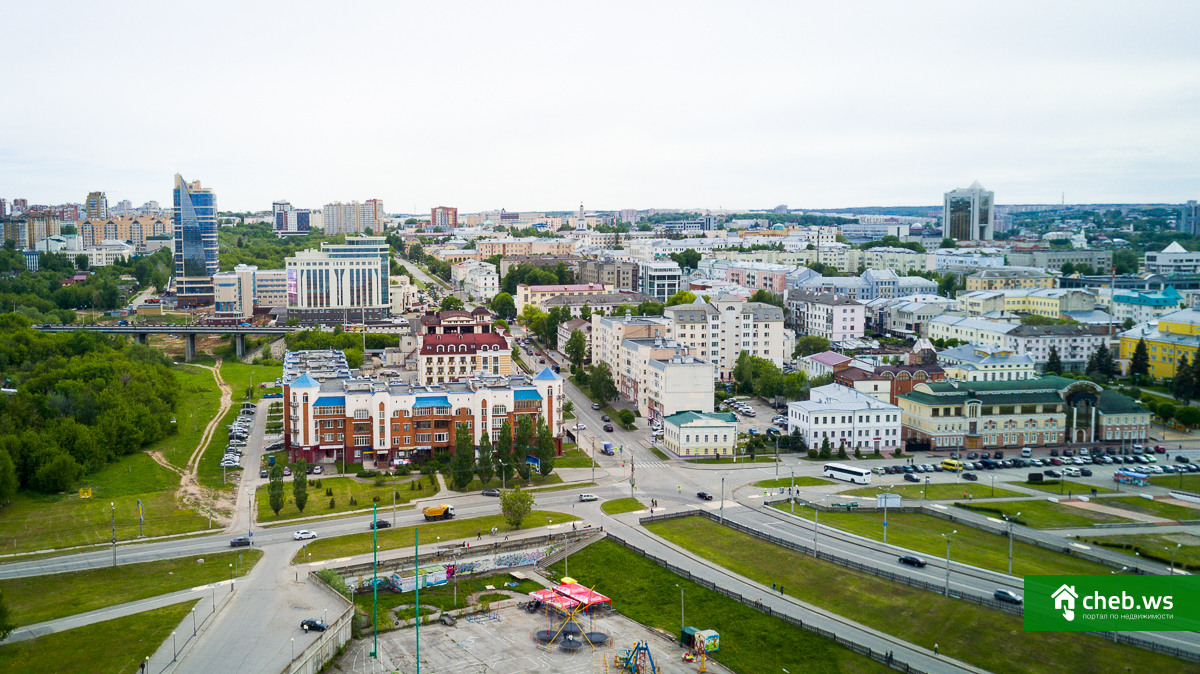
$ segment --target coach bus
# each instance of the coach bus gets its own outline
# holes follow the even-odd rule
[[[858,484],[870,484],[871,474],[869,470],[838,463],[830,463],[823,466],[823,476],[831,478],[846,481]]]

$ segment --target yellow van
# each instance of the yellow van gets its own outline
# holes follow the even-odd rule
[[[955,472],[963,470],[963,462],[952,459],[944,459],[941,463],[942,468],[948,471],[953,471]]]

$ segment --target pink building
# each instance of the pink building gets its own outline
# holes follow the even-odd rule
[[[859,302],[846,296],[830,292],[802,292],[792,296],[794,309],[794,319],[798,334],[822,336],[835,343],[850,339],[863,338],[865,328],[865,306]]]
[[[787,273],[794,270],[793,266],[749,262],[727,267],[725,280],[753,289],[763,289],[776,294],[783,294],[786,287]]]

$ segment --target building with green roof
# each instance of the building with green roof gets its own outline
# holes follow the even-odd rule
[[[737,419],[734,414],[727,412],[711,412],[685,411],[664,417],[664,433],[662,446],[677,456],[687,458],[733,456],[737,441]]]

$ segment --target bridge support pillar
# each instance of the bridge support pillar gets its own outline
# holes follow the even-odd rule
[[[240,359],[245,355],[246,345],[244,334],[236,334],[234,336],[236,356]]]
[[[185,334],[185,362],[188,362],[194,359],[196,354],[196,334]]]
[[[148,333],[137,333],[136,338],[137,342],[144,345],[148,343]]]

